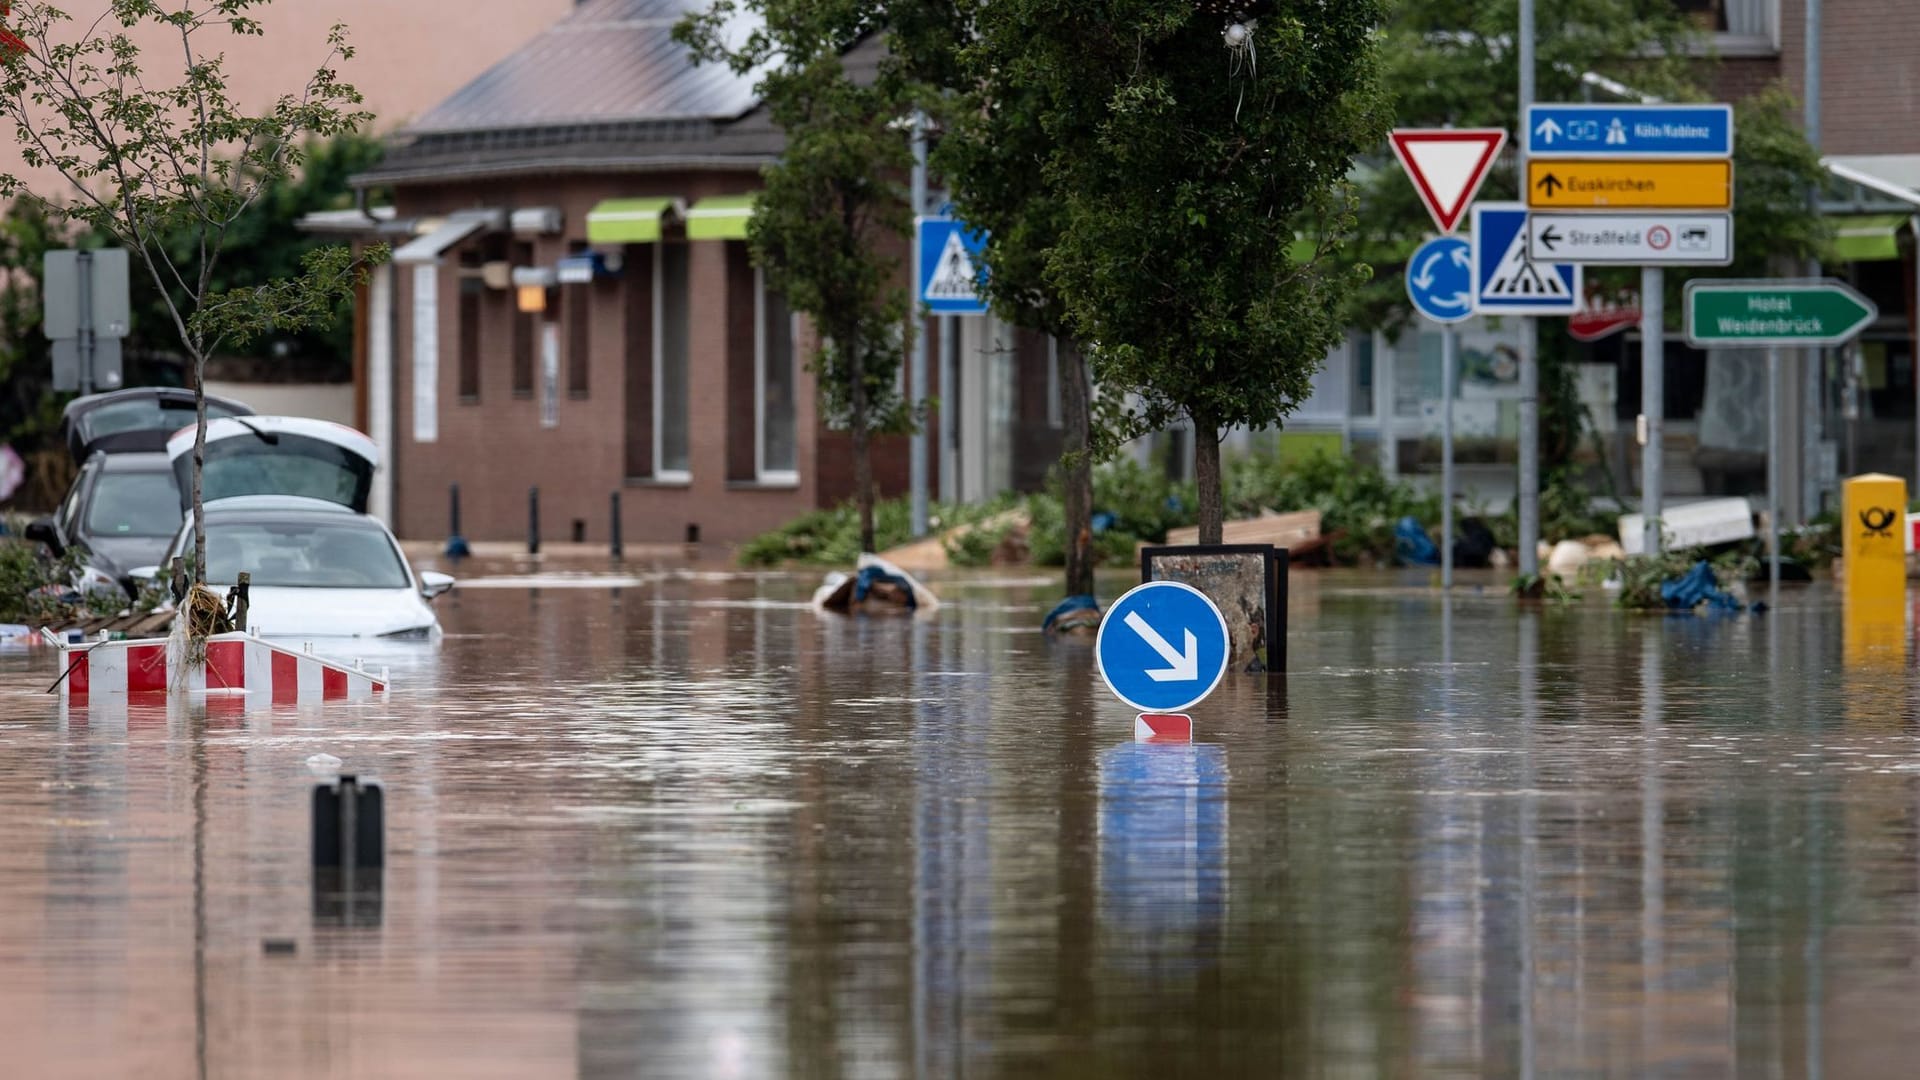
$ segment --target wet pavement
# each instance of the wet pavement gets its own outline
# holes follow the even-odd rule
[[[0,1020],[11,1077],[311,1077],[1907,1076],[1920,1042],[1920,712],[1905,625],[1852,628],[1826,589],[1792,591],[1765,617],[1630,617],[1592,601],[1529,610],[1470,592],[1444,604],[1410,577],[1295,574],[1289,678],[1233,676],[1196,712],[1198,746],[1135,746],[1129,712],[1100,689],[1086,644],[1049,644],[1034,631],[1059,589],[1049,574],[950,581],[935,619],[846,621],[817,616],[803,604],[814,577],[629,569],[621,586],[501,565],[519,580],[469,583],[440,603],[447,640],[369,655],[396,683],[388,701],[259,712],[60,710],[40,693],[56,674],[45,652],[0,654]],[[308,757],[325,752],[385,782],[388,854],[380,894],[348,909],[312,892]]]

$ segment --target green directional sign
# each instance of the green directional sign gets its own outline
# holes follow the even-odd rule
[[[1788,345],[1813,346],[1843,344],[1872,322],[1879,313],[1873,303],[1845,283],[1828,279],[1721,281],[1695,279],[1685,286],[1685,326],[1688,342],[1696,347]]]

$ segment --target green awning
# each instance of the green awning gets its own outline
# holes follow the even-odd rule
[[[707,197],[696,202],[687,213],[687,236],[694,240],[745,240],[757,196],[752,194]]]
[[[1841,216],[1833,220],[1835,231],[1834,252],[1840,262],[1890,261],[1900,257],[1896,234],[1910,219],[1904,215],[1882,215]]]
[[[676,205],[676,199],[661,197],[606,200],[596,205],[587,215],[588,242],[594,244],[640,244],[657,242],[661,239],[664,218]]]

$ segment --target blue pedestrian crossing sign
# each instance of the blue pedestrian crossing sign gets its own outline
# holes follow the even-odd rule
[[[1230,646],[1227,624],[1217,606],[1197,589],[1182,583],[1157,580],[1132,589],[1109,607],[1096,639],[1096,659],[1103,681],[1122,702],[1144,713],[1178,713],[1205,699],[1217,686],[1228,665]]]
[[[919,298],[934,313],[961,315],[985,315],[989,308],[977,289],[985,277],[984,256],[987,236],[950,217],[935,216],[918,218],[920,257],[918,270]]]
[[[1430,239],[1414,253],[1406,268],[1406,284],[1408,295],[1416,309],[1433,321],[1445,324],[1465,320],[1473,314],[1470,245],[1457,235]]]
[[[1581,267],[1574,264],[1533,262],[1528,250],[1528,208],[1522,203],[1476,203],[1471,210],[1473,301],[1476,313],[1491,315],[1567,316],[1579,312],[1583,296]]]

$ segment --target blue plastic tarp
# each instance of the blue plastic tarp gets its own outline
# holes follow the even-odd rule
[[[1708,562],[1699,560],[1685,575],[1664,581],[1661,586],[1661,598],[1670,609],[1691,610],[1704,602],[1723,610],[1738,611],[1744,608],[1735,597],[1719,588],[1717,578]]]

